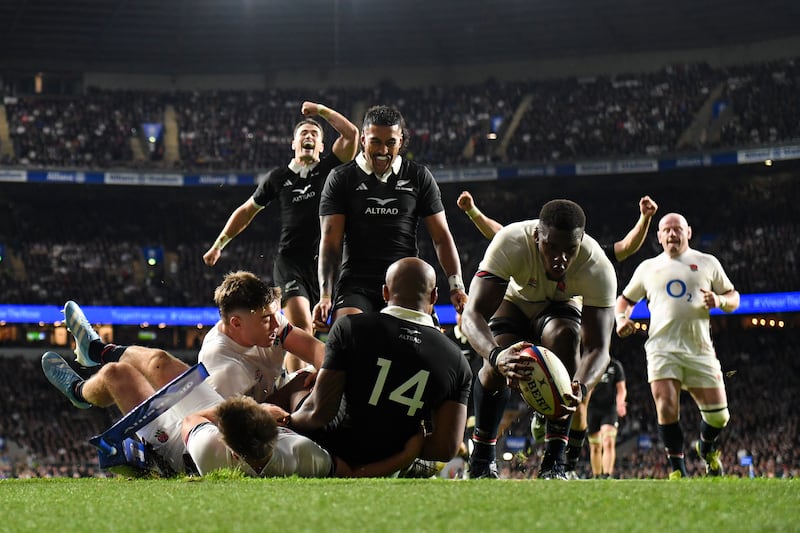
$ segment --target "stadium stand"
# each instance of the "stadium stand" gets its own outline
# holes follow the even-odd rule
[[[261,171],[289,160],[287,148],[302,100],[310,97],[353,112],[355,122],[371,102],[393,103],[403,110],[412,133],[408,155],[440,171],[444,168],[690,153],[703,149],[768,146],[797,141],[800,136],[800,106],[788,105],[800,87],[795,58],[736,67],[711,67],[703,63],[673,66],[654,73],[512,82],[491,79],[482,84],[401,88],[385,81],[370,89],[322,89],[312,95],[304,90],[154,92],[91,90],[80,96],[42,97],[10,94],[3,105],[13,151],[3,156],[3,168]],[[0,197],[0,240],[5,252],[0,267],[0,303],[60,305],[69,298],[87,305],[156,306],[208,306],[212,290],[226,271],[245,267],[269,279],[278,236],[270,219],[260,220],[230,244],[215,269],[206,268],[200,258],[230,212],[253,192],[250,187],[157,187],[3,182]],[[581,202],[588,215],[588,232],[604,243],[616,240],[632,225],[639,197],[647,193],[658,201],[661,213],[680,211],[701,231],[692,245],[717,255],[742,293],[794,291],[800,286],[796,249],[800,248],[800,228],[794,203],[800,195],[799,164],[788,162],[771,167],[739,166],[688,169],[649,175],[548,177],[463,183],[441,182],[443,199],[468,284],[487,244],[454,202],[462,188],[470,189],[484,213],[504,223],[535,216],[544,201],[561,196]],[[797,478],[800,472],[798,417],[790,408],[798,369],[797,317],[786,317],[788,328],[755,328],[736,317],[714,319],[715,337],[728,378],[732,420],[724,441],[726,468],[730,475],[750,475],[739,459],[751,455],[756,476]],[[87,438],[109,425],[115,413],[74,410],[42,377],[37,358],[21,354],[20,340],[0,335],[0,477],[102,476]],[[641,334],[623,342],[615,340],[614,351],[628,372],[629,411],[620,433],[618,472],[624,478],[665,477],[665,463],[656,441],[655,414],[645,380]],[[141,124],[160,121],[165,127],[163,151],[149,158]],[[537,470],[537,453],[501,464],[507,477],[527,477]],[[617,268],[621,282],[627,281],[640,259],[658,253],[652,235],[640,253]],[[527,437],[530,419],[522,413],[505,435]],[[697,412],[686,408],[683,422],[687,437],[696,434]],[[196,348],[197,336],[174,335],[172,348]],[[421,257],[437,265],[429,238],[419,238]],[[146,263],[144,248],[157,247],[164,255],[154,266]],[[447,294],[447,280],[439,279],[440,293]]]

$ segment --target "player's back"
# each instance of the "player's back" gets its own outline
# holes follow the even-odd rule
[[[331,452],[351,461],[369,462],[381,459],[400,450],[408,439],[419,430],[422,421],[430,418],[432,410],[448,400],[460,401],[468,395],[471,377],[468,364],[458,348],[433,325],[426,325],[420,321],[405,320],[385,312],[351,315],[338,320],[328,340],[328,353],[323,367],[347,372],[345,395],[345,415],[337,430],[337,437],[329,444]]]

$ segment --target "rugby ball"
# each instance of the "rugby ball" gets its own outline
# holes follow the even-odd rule
[[[543,346],[531,346],[522,350],[521,354],[532,358],[535,362],[530,380],[519,380],[519,387],[521,395],[525,402],[533,409],[546,417],[553,418],[559,418],[565,414],[562,408],[564,394],[572,392],[571,378],[566,368],[556,354]]]

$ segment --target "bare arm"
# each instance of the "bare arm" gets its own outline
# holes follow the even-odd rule
[[[444,211],[425,217],[425,223],[432,240],[439,261],[450,283],[450,300],[457,312],[461,313],[468,298],[464,289],[460,260],[456,246],[448,225]]]
[[[334,142],[332,146],[332,153],[336,155],[341,162],[346,162],[350,161],[355,157],[358,147],[358,136],[359,132],[358,128],[345,117],[335,110],[318,103],[307,101],[302,104],[301,112],[306,116],[319,116],[326,120],[340,135]]]
[[[493,219],[488,217],[478,209],[471,194],[467,191],[462,191],[457,200],[457,205],[466,214],[481,233],[486,239],[491,240],[498,231],[503,228],[503,225]]]
[[[221,255],[222,249],[235,237],[249,225],[252,220],[263,208],[255,203],[251,196],[231,214],[219,236],[215,242],[203,256],[203,260],[207,265],[212,266],[216,263]]]
[[[579,364],[573,379],[584,384],[590,389],[597,383],[608,366],[610,359],[609,349],[614,320],[614,307],[602,307],[584,306],[582,310],[581,322],[582,344],[583,348]]]
[[[299,358],[306,363],[312,365],[317,369],[321,368],[324,357],[325,345],[320,341],[302,329],[294,327],[284,341],[284,348]]]
[[[480,356],[487,360],[491,350],[498,346],[488,324],[489,319],[496,311],[503,300],[507,284],[488,280],[475,276],[471,282],[470,293],[470,298],[462,314],[462,320],[461,329],[468,339],[471,345]]]
[[[352,466],[337,457],[335,458],[336,464],[336,477],[385,477],[393,474],[409,465],[419,456],[424,438],[422,430],[409,439],[401,451],[385,459],[364,465]]]
[[[656,203],[648,196],[644,196],[639,200],[640,216],[636,223],[623,239],[614,243],[614,252],[615,256],[618,261],[623,261],[638,251],[641,247],[645,239],[653,216],[656,212],[658,207]]]
[[[630,318],[630,315],[636,303],[631,303],[624,295],[620,295],[617,299],[614,310],[616,325],[616,331],[619,337],[623,338],[628,336],[634,332],[634,325]]]
[[[204,410],[195,412],[188,415],[182,421],[181,432],[184,445],[188,440],[189,435],[194,428],[205,423],[211,423],[216,425],[218,420],[216,408],[212,407]]]
[[[620,417],[626,416],[626,400],[627,392],[626,383],[623,379],[623,381],[618,381],[616,385],[616,404],[617,412]]]
[[[319,253],[318,275],[320,291],[320,301],[314,306],[313,313],[314,328],[320,331],[326,331],[330,328],[327,323],[332,304],[331,298],[336,280],[341,270],[342,252],[345,223],[345,215],[341,214],[320,216],[321,235]]]
[[[710,290],[700,289],[703,292],[704,304],[707,309],[718,308],[727,313],[735,311],[740,305],[740,294],[735,289],[722,294],[717,294]]]
[[[319,372],[314,389],[298,410],[291,414],[290,428],[302,432],[320,428],[332,420],[338,412],[346,382],[346,375],[344,371],[331,370],[322,368]]]
[[[447,462],[454,457],[463,439],[464,429],[466,423],[467,405],[451,400],[445,402],[433,412],[433,432],[425,436],[424,444],[420,453],[420,458]]]

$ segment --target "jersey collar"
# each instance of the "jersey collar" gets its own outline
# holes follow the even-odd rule
[[[399,174],[402,163],[402,156],[399,155],[395,157],[389,170],[382,175],[375,174],[369,162],[362,151],[356,158],[355,160],[359,167],[367,174],[374,174],[379,181],[386,183],[388,179],[392,174]]]
[[[436,327],[431,316],[431,315],[418,311],[399,306],[389,305],[379,312],[390,315],[400,319],[415,323],[423,326]]]
[[[298,163],[294,158],[289,161],[288,167],[293,173],[299,174],[301,178],[307,178],[308,174],[316,167],[319,162],[318,160],[311,165],[305,165]]]

